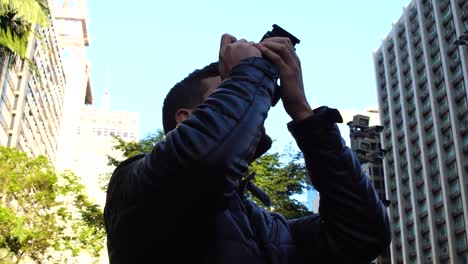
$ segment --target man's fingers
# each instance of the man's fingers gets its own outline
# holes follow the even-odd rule
[[[261,42],[261,46],[262,45],[280,56],[284,62],[289,64],[293,63],[297,64],[299,60],[297,56],[294,51],[290,51],[292,50],[285,44],[276,42],[269,41]]]
[[[265,42],[270,42],[277,43],[281,43],[287,47],[292,53],[295,53],[295,49],[290,39],[286,37],[270,37],[272,38],[267,38],[262,41]]]
[[[221,49],[230,44],[238,40],[233,36],[229,34],[223,34],[221,38],[221,42],[220,47]]]
[[[280,55],[269,48],[265,43],[260,43],[262,44],[255,44],[255,48],[256,47],[262,52],[263,56],[267,58],[276,65],[281,68],[285,67],[286,65],[285,61],[284,61]]]

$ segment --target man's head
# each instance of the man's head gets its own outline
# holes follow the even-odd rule
[[[164,100],[163,109],[163,126],[165,134],[166,134],[177,126],[177,124],[186,119],[191,113],[196,106],[203,102],[206,97],[213,92],[216,87],[221,83],[218,67],[218,63],[214,62],[203,68],[196,70],[190,74],[184,79],[175,85],[169,92]]]
[[[195,107],[202,103],[218,86],[221,82],[221,78],[219,72],[219,64],[215,62],[201,69],[195,71],[190,74],[184,79],[178,83],[170,90],[165,99],[163,105],[163,126],[165,135],[172,130],[181,122],[190,116]],[[266,152],[271,146],[272,142],[271,138],[267,135],[263,126],[260,128],[261,132],[261,136],[255,152],[251,161]]]

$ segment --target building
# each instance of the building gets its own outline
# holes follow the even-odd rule
[[[348,123],[353,121],[354,116],[359,115],[361,115],[369,117],[369,126],[372,126],[381,125],[380,119],[380,115],[378,110],[378,106],[365,110],[345,109],[341,109],[339,110],[341,115],[343,119],[343,123],[339,123],[337,124],[340,130],[342,137],[345,141],[347,146],[351,146],[350,135],[350,130],[348,124]]]
[[[96,202],[103,207],[105,202],[105,194],[101,187],[106,184],[102,183],[102,178],[111,173],[114,168],[107,165],[108,161],[108,155],[120,160],[123,159],[122,154],[118,151],[112,149],[116,145],[116,141],[112,136],[118,136],[127,141],[138,141],[138,114],[133,112],[115,111],[111,111],[108,109],[96,109],[91,106],[83,106],[81,110],[80,119],[76,133],[78,144],[71,154],[72,163],[71,168],[82,180],[83,184],[87,187],[88,194],[95,199]]]
[[[308,189],[307,192],[307,206],[308,210],[315,213],[319,213],[320,198],[320,194],[314,189]]]
[[[66,91],[64,95],[64,99],[63,120],[60,127],[60,135],[58,145],[58,153],[56,161],[56,168],[60,171],[72,168],[72,154],[78,146],[77,136],[76,132],[80,118],[80,111],[83,105],[92,104],[92,91],[90,79],[90,68],[86,50],[89,45],[85,4],[85,0],[51,0],[51,8],[57,30],[59,48],[60,46],[64,66],[66,79]]]
[[[382,130],[382,126],[369,126],[369,117],[362,115],[355,115],[352,121],[347,123],[350,129],[351,148],[356,155],[361,164],[363,172],[369,177],[382,201],[386,201],[385,187],[383,169],[382,161],[384,153],[385,153],[381,146],[380,134]]]
[[[61,55],[58,45],[56,29],[52,20],[48,27],[41,28],[37,25],[35,31],[40,35],[40,40],[32,33],[27,50],[27,55],[33,66],[26,61],[8,55],[0,60],[2,66],[10,64],[11,68],[3,67],[0,76],[0,90],[1,94],[0,107],[0,145],[15,148],[34,156],[43,155],[53,162],[56,158],[59,133],[64,105],[64,96],[66,81]]]
[[[382,149],[380,135],[382,131],[383,127],[378,125],[370,126],[370,117],[363,115],[355,115],[352,121],[347,123],[350,129],[351,148],[356,155],[361,164],[362,173],[366,175],[372,183],[381,200],[383,201],[384,205],[388,207],[389,203],[388,199],[386,198],[386,194],[383,169],[383,162],[382,162],[385,151]],[[382,264],[391,263],[390,258],[390,250],[387,250],[378,258],[372,263]]]
[[[468,212],[467,200],[468,190],[468,101],[467,96],[468,74],[468,48],[454,44],[458,36],[468,28],[468,0],[414,0],[403,8],[403,14],[393,25],[391,32],[383,39],[382,44],[374,53],[375,74],[378,94],[379,110],[384,128],[381,139],[383,148],[387,150],[383,165],[385,177],[386,194],[391,203],[389,212],[392,228],[391,263],[468,263],[468,249],[467,234]]]

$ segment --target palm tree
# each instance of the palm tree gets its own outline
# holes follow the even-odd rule
[[[47,25],[48,19],[48,9],[46,0],[0,0],[0,45],[7,49],[12,53],[24,58],[25,56],[28,40],[32,27],[37,24],[41,26]]]
[[[22,59],[27,59],[26,52],[30,35],[36,25],[45,26],[48,24],[48,13],[49,15],[47,0],[0,0],[0,76],[0,91],[3,86],[6,74],[12,59],[19,57]]]

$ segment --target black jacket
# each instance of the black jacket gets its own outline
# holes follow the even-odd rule
[[[236,263],[244,264],[273,263],[360,263],[371,261],[391,243],[387,212],[367,177],[361,173],[360,164],[349,148],[345,146],[335,122],[342,121],[338,111],[324,107],[315,110],[315,115],[305,120],[289,123],[288,127],[304,155],[312,182],[320,194],[320,212],[304,218],[288,220],[278,214],[268,212],[246,198],[245,191],[250,185],[247,180],[242,181],[262,134],[261,129],[270,107],[278,72],[272,64],[262,58],[251,58],[241,62],[224,82],[194,111],[192,116],[166,135],[165,140],[156,145],[151,153],[134,157],[124,162],[115,170],[109,184],[104,215],[108,241],[108,250],[111,263]]]

